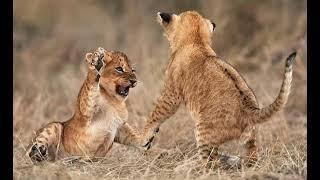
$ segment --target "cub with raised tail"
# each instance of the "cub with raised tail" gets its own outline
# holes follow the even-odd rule
[[[171,50],[171,56],[165,74],[165,81],[163,91],[157,101],[154,109],[149,116],[143,131],[143,144],[136,144],[143,147],[150,148],[154,136],[158,131],[161,124],[175,113],[181,103],[185,104],[192,116],[196,125],[196,135],[197,145],[202,162],[206,165],[210,162],[217,161],[230,163],[239,162],[236,157],[222,155],[218,153],[218,148],[222,143],[245,136],[246,139],[244,143],[247,150],[247,162],[253,162],[257,159],[255,131],[254,125],[269,120],[271,116],[283,108],[288,99],[292,78],[292,65],[296,55],[296,51],[289,55],[286,61],[284,77],[280,92],[274,102],[268,106],[260,109],[257,100],[253,92],[235,68],[225,61],[219,58],[211,47],[213,33],[216,26],[213,22],[203,17],[198,13],[194,11],[187,11],[178,15],[159,12],[156,18],[164,30],[164,34],[168,40]]]

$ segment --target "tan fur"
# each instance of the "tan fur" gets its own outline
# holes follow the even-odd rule
[[[148,119],[144,129],[144,142],[149,145],[160,126],[165,120],[175,113],[181,103],[185,103],[196,124],[196,139],[200,154],[205,163],[208,160],[218,160],[218,146],[227,141],[239,138],[245,130],[246,140],[245,145],[252,160],[256,159],[255,132],[254,124],[266,121],[274,114],[284,107],[289,95],[292,76],[292,62],[295,56],[294,52],[287,60],[285,75],[281,90],[275,102],[264,108],[260,109],[258,103],[254,94],[245,81],[235,69],[225,61],[218,57],[211,47],[211,40],[213,28],[209,20],[204,18],[196,12],[192,11],[188,11],[178,15],[172,14],[169,22],[165,21],[166,17],[168,20],[168,14],[158,13],[158,21],[163,27],[172,51],[168,66],[166,70],[165,83],[164,88],[153,110]]]
[[[38,130],[27,154],[35,161],[39,161],[49,159],[55,159],[57,155],[65,156],[74,155],[92,157],[104,157],[112,146],[113,142],[115,142],[127,145],[137,144],[139,139],[137,132],[129,126],[126,122],[128,118],[128,113],[125,102],[127,96],[122,96],[117,92],[117,87],[134,87],[136,84],[136,77],[126,55],[120,52],[112,51],[107,51],[102,48],[98,48],[94,53],[87,53],[86,58],[89,68],[86,79],[83,84],[78,95],[74,114],[72,118],[65,122],[53,122]],[[117,72],[116,67],[122,67],[125,72]]]

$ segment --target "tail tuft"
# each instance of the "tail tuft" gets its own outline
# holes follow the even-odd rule
[[[289,66],[291,66],[295,59],[297,52],[295,51],[289,55],[286,60],[286,64],[287,68]]]

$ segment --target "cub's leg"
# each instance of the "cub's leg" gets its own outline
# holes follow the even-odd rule
[[[113,144],[113,140],[114,141],[112,136],[111,133],[107,133],[103,144],[99,146],[97,150],[94,155],[94,157],[103,157],[108,153],[111,148]],[[91,158],[92,161],[95,158]]]
[[[121,144],[126,145],[133,146],[141,143],[141,138],[140,134],[127,123],[124,124],[124,125],[119,128],[115,137],[114,141]]]
[[[214,144],[209,144],[211,143],[205,144],[207,143],[202,143],[198,142],[198,151],[200,158],[201,163],[204,167],[209,168],[211,167],[211,163],[213,162],[217,162],[219,160],[218,149],[218,145]]]
[[[142,136],[142,144],[138,144],[138,146],[148,147],[146,148],[149,149],[154,138],[154,136],[159,130],[160,125],[164,122],[176,112],[182,100],[182,98],[179,90],[175,87],[173,83],[168,81],[165,83],[165,87],[157,101],[154,109],[149,116],[149,117],[144,128],[144,130]]]
[[[210,134],[212,134],[213,133],[207,131],[213,131],[213,129],[212,129],[205,124],[201,123],[199,123],[196,125],[195,136],[196,136],[198,152],[201,163],[204,167],[208,168],[210,167],[212,162],[217,162],[219,159],[218,152],[219,142],[216,140],[211,138]]]
[[[114,140],[116,142],[121,144],[130,146],[134,146],[137,144],[141,144],[142,139],[141,138],[141,134],[139,133],[128,124],[126,122],[118,131]],[[157,155],[159,159],[160,158],[169,154],[170,153],[166,150],[159,148],[153,148],[151,153],[150,151],[148,152],[144,151],[143,153],[143,155]],[[149,149],[151,145],[151,143],[149,143],[147,147]],[[142,147],[136,147],[140,149]],[[151,141],[153,140],[152,138]],[[142,149],[144,150],[144,148]]]
[[[47,160],[52,157],[54,158],[56,154],[49,154],[53,152],[48,148],[52,148],[54,149],[59,145],[63,128],[63,127],[62,123],[57,122],[53,122],[48,124],[44,127],[40,129],[36,132],[36,136],[33,140],[33,142],[29,145],[30,147],[28,151],[27,150],[27,155],[30,157],[32,161],[37,162],[44,161],[42,160]]]
[[[202,164],[206,167],[210,167],[212,163],[216,164],[222,163],[229,166],[233,167],[234,166],[238,166],[240,163],[240,158],[236,156],[221,155],[218,151],[218,147],[225,142],[232,139],[239,134],[240,136],[240,130],[236,129],[226,128],[219,127],[219,122],[224,122],[222,121],[216,121],[216,124],[212,123],[198,123],[196,127],[196,138],[198,146],[198,151]]]
[[[257,131],[255,126],[248,126],[242,134],[241,137],[242,140],[243,138],[243,144],[246,149],[246,156],[245,161],[249,166],[253,164],[257,161],[257,152],[256,141],[256,137]]]

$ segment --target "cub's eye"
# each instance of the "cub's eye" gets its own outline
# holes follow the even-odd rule
[[[116,67],[115,69],[119,74],[120,72],[120,74],[124,72],[123,68],[121,67]]]
[[[134,69],[132,69],[133,74],[135,72],[137,71]]]

